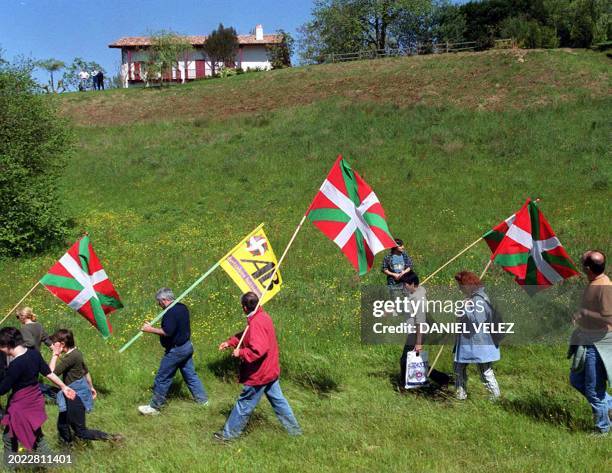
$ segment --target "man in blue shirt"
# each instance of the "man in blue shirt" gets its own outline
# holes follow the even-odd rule
[[[402,239],[395,239],[397,246],[391,249],[390,253],[384,257],[382,265],[382,271],[387,277],[387,284],[392,296],[396,294],[399,296],[403,288],[403,285],[400,280],[402,276],[408,273],[412,270],[413,263],[410,257],[406,254]]]
[[[160,408],[165,402],[167,394],[177,370],[179,370],[196,402],[203,405],[208,405],[208,396],[201,381],[196,373],[193,361],[193,346],[190,340],[190,326],[189,311],[183,303],[176,303],[162,316],[161,328],[156,328],[145,322],[141,329],[143,332],[159,335],[161,344],[165,350],[160,366],[154,381],[153,396],[149,405],[139,406],[138,411],[144,415],[156,415],[160,413]],[[165,309],[173,303],[175,299],[172,289],[162,288],[156,294],[156,299],[161,308]]]

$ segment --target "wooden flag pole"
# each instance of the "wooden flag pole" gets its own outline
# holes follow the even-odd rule
[[[487,264],[484,269],[480,275],[479,279],[481,279],[482,280],[485,275],[492,264],[493,262],[492,258],[491,260],[490,258]]]
[[[212,266],[186,290],[150,322],[151,325],[155,323],[161,319],[166,312],[182,299],[186,296],[198,285],[205,279],[221,264],[222,259],[220,260]],[[122,353],[128,348],[137,340],[144,334],[141,330],[119,350],[119,353]]]
[[[469,245],[440,267],[421,282],[421,284],[423,284],[455,260],[482,240],[484,240],[482,236],[475,241]]]
[[[22,298],[6,315],[0,322],[0,325],[10,316],[25,299],[37,288],[41,281],[37,281],[36,283]]]
[[[432,364],[431,365],[427,374],[427,376],[428,378],[431,374],[442,352],[444,348],[444,345],[441,345],[439,350]]]
[[[307,211],[302,218],[288,243],[275,268],[270,278],[268,279],[273,280],[281,265],[285,258],[297,235],[301,229],[307,217]],[[262,304],[262,302],[269,289],[272,285],[267,285],[264,289],[260,297],[257,305],[253,312],[257,311],[257,310]],[[236,349],[240,348],[244,340],[244,338],[249,328],[248,324],[243,332]]]

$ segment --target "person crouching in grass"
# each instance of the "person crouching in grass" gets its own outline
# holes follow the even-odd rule
[[[279,382],[280,369],[279,360],[279,350],[273,323],[270,317],[259,304],[259,297],[254,292],[247,292],[242,296],[241,301],[242,308],[247,317],[248,330],[244,336],[242,348],[236,348],[243,333],[239,333],[219,345],[219,350],[234,348],[232,356],[240,359],[239,381],[245,386],[229,416],[222,431],[214,433],[214,439],[221,441],[227,441],[239,437],[262,396],[266,395],[278,419],[290,435],[301,435],[302,431],[289,405],[282,392]]]
[[[66,398],[62,393],[58,393],[57,398],[59,413],[57,424],[59,436],[63,442],[70,443],[76,438],[83,440],[111,440],[118,441],[124,438],[119,434],[109,434],[98,430],[88,429],[86,425],[86,413],[93,409],[93,403],[98,394],[93,386],[91,376],[84,361],[83,355],[76,347],[72,331],[65,329],[60,329],[51,336],[53,355],[49,364],[50,369],[57,375],[63,377],[63,381],[76,392],[76,397],[72,399]]]
[[[5,463],[9,469],[16,466],[8,463],[11,454],[18,453],[19,442],[28,450],[40,455],[54,455],[45,440],[41,428],[47,417],[45,410],[45,401],[40,389],[38,377],[40,373],[58,386],[63,394],[68,399],[75,399],[76,393],[56,376],[45,362],[39,352],[24,346],[23,338],[19,330],[13,327],[7,327],[0,330],[0,350],[12,359],[0,384],[0,396],[12,391],[6,412],[0,423],[5,427],[3,438]]]

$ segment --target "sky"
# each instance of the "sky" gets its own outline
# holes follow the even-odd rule
[[[120,62],[120,50],[107,48],[109,44],[123,36],[139,36],[164,29],[182,34],[207,35],[221,22],[226,26],[233,26],[239,34],[247,34],[258,24],[263,24],[264,33],[271,33],[279,29],[295,34],[298,27],[309,20],[312,6],[311,0],[236,0],[229,1],[165,0],[0,0],[0,45],[5,59],[11,60],[20,55],[38,59],[57,58],[69,64],[76,57],[98,62],[109,74],[116,75]],[[42,82],[47,82],[47,72],[35,71],[35,77]]]

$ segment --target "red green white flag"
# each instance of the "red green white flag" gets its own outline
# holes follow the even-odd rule
[[[483,238],[489,247],[492,253],[495,253],[499,245],[505,236],[509,228],[513,223],[517,214],[514,214],[499,224],[495,227],[484,234]]]
[[[528,199],[521,209],[514,215],[483,236],[493,252],[491,259],[506,271],[514,275],[516,280],[520,285],[536,287],[542,289],[579,274],[576,267],[535,202]],[[503,238],[499,241],[499,235],[503,233]]]
[[[375,254],[387,248],[391,248],[396,246],[387,224],[384,211],[376,195],[368,184],[350,166],[340,154],[306,213],[309,220],[325,235],[338,245],[360,275],[364,275],[371,269]]]
[[[90,243],[89,236],[85,235],[79,240],[51,267],[46,275],[41,278],[40,283],[49,291],[87,319],[92,325],[98,329],[104,338],[108,338],[113,330],[107,316],[115,310],[124,307],[117,292],[108,277]]]

